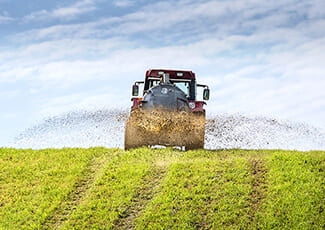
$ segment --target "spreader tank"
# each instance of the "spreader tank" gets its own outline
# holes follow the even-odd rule
[[[144,96],[142,102],[142,109],[145,110],[150,111],[154,110],[165,111],[179,111],[190,112],[190,109],[188,105],[188,100],[185,93],[175,85],[168,83],[163,83],[165,84],[158,85],[150,89]]]

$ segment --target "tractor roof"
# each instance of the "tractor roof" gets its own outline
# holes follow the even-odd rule
[[[180,70],[176,70],[160,69],[150,69],[146,71],[146,77],[160,77],[162,74],[167,73],[169,74],[170,78],[177,79],[195,79],[195,73],[191,72],[193,71]]]

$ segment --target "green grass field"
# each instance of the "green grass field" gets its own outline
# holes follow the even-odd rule
[[[204,150],[183,152],[175,149],[152,149],[144,148],[128,151],[117,149],[94,148],[88,149],[71,149],[21,150],[0,148],[0,229],[227,229],[325,229],[325,151],[304,152],[273,150],[224,150],[212,151]]]

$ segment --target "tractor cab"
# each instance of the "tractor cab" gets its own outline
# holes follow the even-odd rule
[[[133,85],[132,94],[134,97],[132,98],[133,104],[132,108],[136,108],[140,107],[143,102],[143,97],[153,88],[158,86],[162,84],[169,84],[181,90],[185,95],[185,100],[187,101],[189,108],[193,111],[203,111],[203,105],[206,104],[204,101],[197,101],[197,87],[203,87],[203,99],[208,101],[209,97],[209,89],[207,85],[197,84],[195,75],[192,71],[176,70],[154,69],[150,69],[146,71],[145,81],[138,81]],[[139,85],[143,85],[143,90],[142,97],[138,97],[139,95]]]

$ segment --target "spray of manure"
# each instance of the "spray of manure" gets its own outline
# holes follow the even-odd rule
[[[281,121],[264,117],[248,117],[237,114],[233,115],[225,114],[220,114],[216,115],[208,115],[206,124],[205,145],[205,149],[230,149],[234,148],[251,149],[275,149],[298,150],[304,151],[313,150],[325,150],[325,134],[318,129],[303,123],[297,123],[286,121]],[[113,110],[103,109],[92,111],[75,111],[56,116],[51,117],[32,127],[26,130],[16,137],[12,147],[19,148],[31,148],[35,149],[50,148],[75,147],[81,147],[85,148],[89,147],[102,146],[110,148],[124,148],[124,125],[129,113],[129,110]]]

